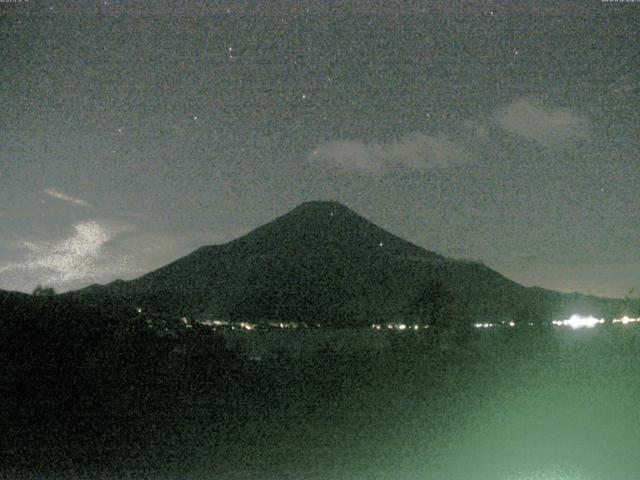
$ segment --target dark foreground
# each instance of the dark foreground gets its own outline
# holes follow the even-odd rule
[[[632,326],[578,331],[521,327],[483,333],[458,344],[443,343],[427,332],[394,334],[362,332],[362,340],[351,350],[337,345],[335,333],[279,333],[287,341],[268,341],[258,360],[239,339],[192,336],[188,342],[148,337],[112,339],[109,348],[93,346],[92,355],[47,361],[42,350],[30,361],[3,363],[0,478],[77,479],[147,478],[154,479],[465,479],[520,480],[633,479],[640,470],[640,417],[637,410],[640,397],[640,330]],[[316,348],[299,349],[302,340]],[[257,331],[243,335],[267,335]]]

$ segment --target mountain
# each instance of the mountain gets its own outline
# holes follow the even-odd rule
[[[282,216],[229,243],[202,247],[184,257],[134,280],[126,281],[119,280],[106,285],[95,285],[66,295],[92,303],[122,303],[168,314],[256,320],[292,320],[345,326],[400,319],[410,319],[433,322],[437,319],[454,318],[469,321],[541,321],[572,313],[615,315],[624,310],[623,302],[574,294],[563,294],[539,288],[527,288],[512,281],[480,263],[447,258],[419,247],[384,230],[337,202],[307,202]]]

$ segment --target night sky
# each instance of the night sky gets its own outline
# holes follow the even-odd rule
[[[61,291],[143,274],[206,244],[224,243],[309,200],[338,200],[387,230],[421,246],[448,256],[477,259],[522,284],[617,297],[640,294],[640,2],[571,1],[454,2],[161,2],[75,2],[35,0],[0,4],[0,289],[31,291],[39,282]]]

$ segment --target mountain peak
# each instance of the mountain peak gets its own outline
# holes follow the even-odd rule
[[[346,210],[351,210],[343,204],[337,201],[329,200],[312,200],[310,201],[306,201],[297,206],[294,210],[298,210],[299,209],[303,210],[308,209],[327,209],[336,208]]]
[[[430,253],[384,230],[339,202],[333,201],[307,201],[287,213],[231,243],[248,254],[275,254],[287,256],[333,255],[340,251],[342,255],[382,254],[404,254],[409,253],[421,255]]]
[[[347,213],[352,215],[359,216],[352,210],[340,202],[334,201],[324,201],[317,200],[313,201],[308,201],[302,203],[289,212],[289,214],[296,214],[313,215],[326,213],[327,214]]]

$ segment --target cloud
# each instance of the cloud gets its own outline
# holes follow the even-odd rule
[[[40,279],[40,283],[49,284],[62,284],[84,279],[91,279],[96,278],[104,274],[106,270],[113,270],[123,266],[111,261],[108,265],[100,265],[104,245],[116,235],[122,231],[123,227],[116,227],[90,220],[73,224],[73,233],[68,237],[51,241],[21,241],[18,246],[27,253],[22,262],[8,263],[0,267],[0,274],[23,272],[30,276],[36,276]]]
[[[378,145],[368,145],[360,141],[350,140],[338,142],[331,142],[318,147],[311,153],[310,157],[313,161],[322,162],[330,162],[347,170],[361,171],[371,173],[379,173],[383,168],[382,159],[380,158]]]
[[[556,147],[566,145],[570,143],[589,140],[591,136],[591,126],[588,119],[573,112],[569,109],[549,109],[535,102],[527,100],[518,100],[497,111],[496,119],[500,127],[508,132],[549,147]]]
[[[623,96],[640,93],[640,79],[632,74],[626,74],[610,84],[609,85],[609,89],[613,94]]]
[[[78,198],[72,197],[67,195],[52,188],[50,188],[43,190],[43,194],[44,193],[54,198],[62,200],[68,203],[84,207],[90,208],[94,207],[90,203]]]
[[[474,142],[481,141],[487,141],[490,137],[489,130],[485,124],[477,121],[471,120],[465,120],[460,123],[460,128],[464,135],[469,138]]]
[[[384,143],[373,142],[367,143],[356,140],[337,141],[324,144],[317,147],[309,155],[309,160],[315,163],[328,164],[336,166],[344,170],[373,174],[381,174],[394,168],[401,167],[416,170],[426,170],[436,168],[445,168],[468,163],[472,160],[471,154],[464,148],[445,136],[435,136],[416,132],[405,136],[394,142]]]

